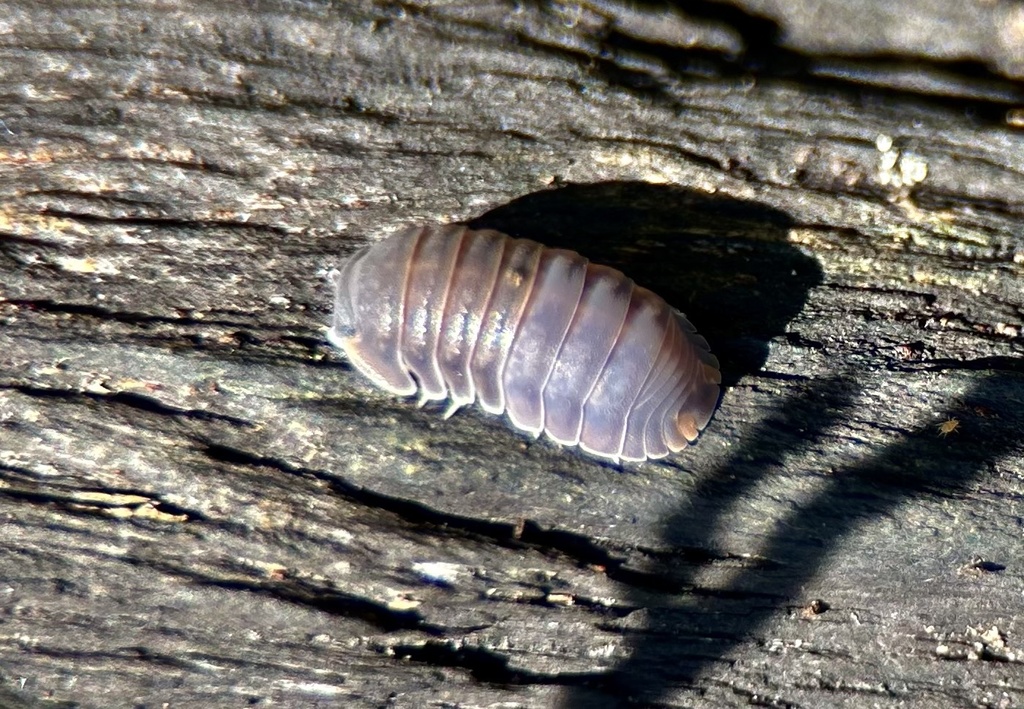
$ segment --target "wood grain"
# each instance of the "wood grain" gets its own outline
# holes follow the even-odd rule
[[[1021,658],[1024,329],[1024,138],[1011,120],[1022,101],[1010,15],[975,23],[933,2],[908,3],[901,43],[886,44],[886,16],[870,3],[844,2],[864,19],[847,41],[807,31],[818,3],[761,4],[308,2],[74,3],[0,1],[0,591],[0,703],[10,706],[565,707],[661,706],[1010,707],[1024,703]],[[669,461],[616,468],[525,438],[483,414],[465,411],[446,423],[371,388],[324,340],[331,299],[324,276],[347,252],[408,222],[461,220],[575,250],[626,272],[698,321],[723,365],[723,405],[695,448]],[[953,30],[926,43],[916,33],[945,22]],[[954,417],[961,425],[947,437],[936,427]]]

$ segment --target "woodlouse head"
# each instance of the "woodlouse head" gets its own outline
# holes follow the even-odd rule
[[[335,294],[333,311],[328,336],[332,342],[343,337],[351,336],[354,332],[354,314],[350,300],[339,291],[340,270],[332,269],[327,276],[328,280],[334,289]],[[339,346],[338,342],[334,343]]]

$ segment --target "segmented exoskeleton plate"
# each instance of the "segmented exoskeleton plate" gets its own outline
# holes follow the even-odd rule
[[[345,352],[356,368],[386,390],[406,397],[418,393],[421,401],[452,399],[446,416],[476,400],[488,413],[506,413],[516,427],[615,461],[663,457],[692,443],[710,419],[718,400],[720,377],[717,360],[683,315],[615,269],[590,263],[577,253],[490,231],[452,225],[413,227],[358,251],[331,274],[336,303],[328,338]]]

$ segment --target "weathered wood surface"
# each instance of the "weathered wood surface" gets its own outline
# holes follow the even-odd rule
[[[449,3],[73,3],[24,0],[0,2],[0,668],[3,706],[602,707],[631,702],[663,706],[1004,707],[1024,705],[1024,466],[1021,462],[1024,421],[1024,134],[1015,131],[1024,20],[1017,4],[903,3],[894,17],[867,3],[747,3]],[[410,221],[468,220],[569,247],[624,270],[686,311],[719,353],[727,381],[720,410],[696,448],[669,461],[617,468],[521,436],[479,412],[448,420],[371,389],[322,338],[330,300],[322,274],[355,246]],[[952,418],[960,428],[943,438],[936,426]]]

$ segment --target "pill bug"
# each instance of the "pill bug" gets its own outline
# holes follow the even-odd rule
[[[420,405],[432,400],[451,399],[445,418],[476,400],[488,413],[507,413],[513,425],[538,437],[542,432],[561,445],[577,445],[589,453],[615,461],[659,458],[687,447],[708,422],[718,401],[720,377],[717,360],[686,318],[659,297],[610,267],[593,264],[579,254],[488,230],[473,230],[461,225],[412,227],[359,250],[329,274],[336,295],[328,339],[343,350],[353,365],[377,385],[401,397],[418,393]]]

